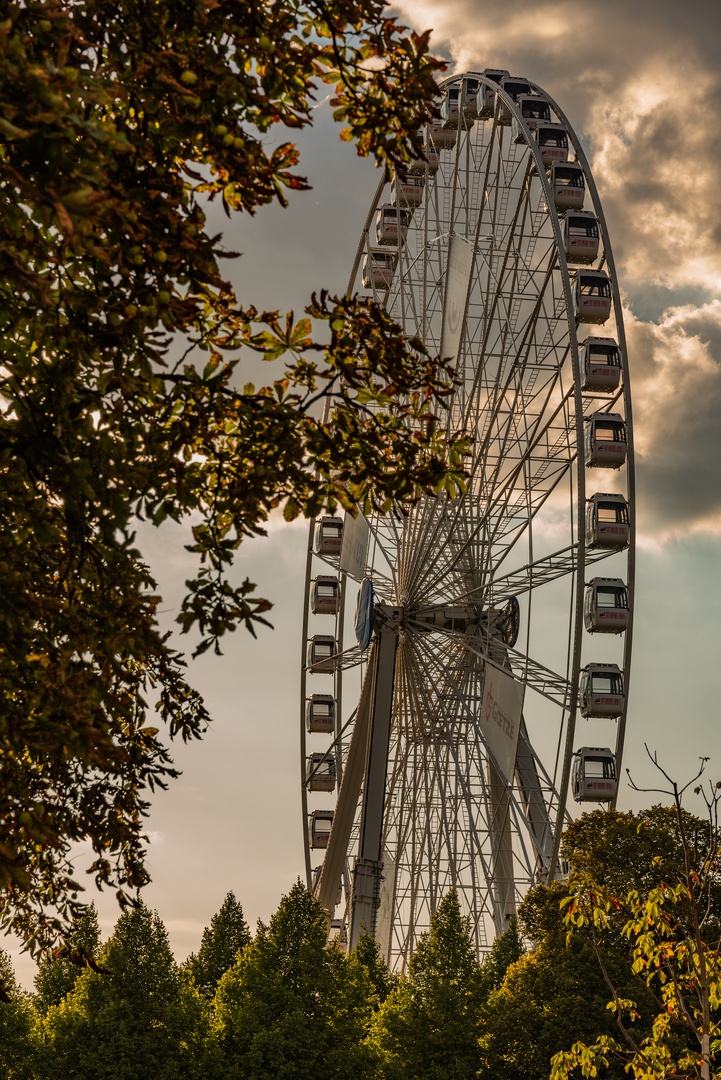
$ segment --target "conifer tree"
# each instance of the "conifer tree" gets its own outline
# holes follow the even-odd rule
[[[239,961],[221,979],[215,999],[212,1039],[217,1075],[227,1080],[266,1080],[270,1077],[291,1077],[295,1080],[362,1080],[375,1075],[373,1052],[365,1043],[366,1024],[370,1018],[374,996],[366,967],[354,956],[346,958],[335,945],[327,947],[327,918],[317,899],[298,881],[266,926],[260,922],[254,941],[246,948]]]
[[[364,933],[360,937],[353,952],[356,959],[366,968],[379,1005],[385,1001],[391,991],[398,986],[398,977],[391,971],[380,953],[380,948],[376,940],[369,935]]]
[[[41,960],[35,980],[36,997],[34,1006],[44,1015],[50,1007],[60,1004],[72,990],[83,968],[69,959],[47,957]],[[83,956],[96,957],[100,946],[100,932],[95,905],[93,902],[75,922],[66,942],[75,951],[81,952]]]
[[[408,968],[408,973],[388,997],[378,1013],[372,1028],[371,1041],[382,1055],[384,1074],[390,1080],[470,1080],[476,1076],[480,1063],[478,1045],[479,1025],[484,996],[481,969],[476,959],[468,922],[461,914],[457,895],[453,889],[443,900],[432,919],[430,930],[421,936]]]
[[[485,987],[487,993],[499,989],[511,965],[522,958],[525,952],[519,931],[516,917],[510,920],[509,928],[494,941],[482,964],[482,971]]]
[[[10,956],[5,950],[0,949],[0,980],[4,989],[4,996],[0,1004],[0,1077],[4,1080],[35,1080],[38,1047],[37,1032],[30,996],[18,986]]]
[[[239,955],[251,941],[251,935],[240,904],[231,890],[227,895],[220,909],[213,917],[209,926],[204,930],[200,949],[197,955],[191,955],[186,964],[193,976],[197,987],[205,997],[212,999],[222,975],[237,961]]]
[[[112,973],[104,976],[88,968],[81,973],[72,991],[59,1005],[50,1008],[44,1022],[46,1041],[42,1080],[172,1080],[192,1077],[203,1039],[204,1005],[189,976],[180,972],[171,953],[167,932],[159,916],[144,906],[125,912],[118,920],[115,931],[101,952],[101,964]]]

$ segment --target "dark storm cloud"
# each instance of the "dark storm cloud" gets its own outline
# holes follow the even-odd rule
[[[629,316],[627,327],[630,354],[633,358],[633,389],[638,469],[638,512],[641,531],[661,538],[676,536],[691,528],[717,530],[721,515],[721,423],[721,302],[717,300],[699,309],[690,306],[668,310],[658,323],[642,323]]]
[[[416,28],[434,27],[434,43],[452,57],[457,70],[503,67],[533,79],[558,101],[588,148],[610,230],[620,283],[630,309],[628,329],[639,461],[639,516],[642,532],[661,538],[701,529],[721,530],[721,424],[721,300],[721,163],[721,81],[718,58],[721,47],[721,22],[717,1],[680,4],[653,0],[608,0],[602,4],[570,2],[534,5],[518,0],[490,6],[485,0],[462,0],[451,5],[436,0],[414,3],[404,0],[398,8]]]

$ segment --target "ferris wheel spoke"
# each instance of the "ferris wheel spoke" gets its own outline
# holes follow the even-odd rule
[[[577,545],[573,544],[555,553],[542,557],[516,570],[504,574],[500,574],[474,589],[456,594],[452,598],[454,602],[476,598],[489,607],[500,607],[513,597],[517,597],[574,574],[577,568]],[[617,554],[613,548],[600,548],[587,551],[585,560],[586,568]]]
[[[504,643],[501,648],[507,657],[514,677],[528,687],[555,704],[566,710],[570,703],[570,681],[529,656],[511,648]],[[477,635],[468,635],[455,630],[434,626],[434,633],[463,642],[464,647],[471,653],[503,672],[505,667],[493,653],[500,647],[493,639],[483,648],[483,638]],[[412,625],[421,630],[426,629],[423,623],[411,619]]]
[[[469,474],[469,485],[473,487],[478,478],[478,471],[485,472],[488,461],[496,460],[496,474],[484,482],[491,492],[498,487],[498,474],[508,451],[509,434],[518,399],[516,394],[506,410],[508,417],[507,423],[508,429],[503,436],[503,443],[497,452],[491,456],[489,449],[490,430],[484,443],[475,456]],[[437,588],[441,578],[451,574],[467,547],[484,531],[489,531],[486,519],[493,504],[487,496],[489,505],[486,515],[482,515],[473,529],[468,531],[465,544],[459,549],[454,560],[447,564],[443,572],[432,584]],[[516,478],[544,435],[547,437],[554,419],[563,406],[563,400],[555,413],[547,422],[543,430],[534,437],[526,436],[529,443],[519,455],[520,459],[516,464]],[[570,426],[566,425],[549,450],[548,455],[538,463],[538,479],[544,478],[549,469],[549,462],[558,456],[558,448],[564,439],[568,442]],[[553,487],[562,477],[563,473],[575,458],[574,452],[563,464],[564,468],[549,474],[549,480],[554,480]],[[504,399],[508,392],[514,373],[513,368],[502,391]],[[431,582],[431,571],[435,567],[431,564],[424,567],[425,580]],[[509,480],[503,486],[503,492],[509,487]],[[500,407],[496,401],[494,412]],[[460,517],[461,511],[460,506],[456,514]]]
[[[475,751],[477,768],[482,776],[484,770],[486,758],[491,758],[499,775],[503,776],[491,750],[478,726],[478,713],[480,709],[481,696],[479,691],[478,698],[478,708],[474,711],[460,692],[460,687],[456,685],[452,675],[447,676],[456,693],[458,701],[463,702],[464,724],[471,725],[475,735]],[[506,778],[505,783],[511,803],[515,805],[520,812],[520,818],[531,837],[531,842],[537,846],[537,841],[524,812],[518,805],[517,797],[513,789],[513,785]],[[442,656],[438,655],[437,650],[426,640],[420,638],[418,643],[422,646],[427,655],[424,659],[425,664],[430,659],[439,665],[444,663]],[[530,743],[527,742],[530,752],[533,753]],[[486,792],[486,807],[488,797]],[[526,867],[530,869],[529,862]]]
[[[441,829],[432,828],[427,821],[426,835],[429,864],[438,866],[440,861],[433,849],[433,844],[441,846],[444,838],[447,852],[451,855],[452,849],[447,810],[452,805],[447,792],[447,777],[442,756],[437,745],[430,716],[427,712],[427,707],[422,680],[410,657],[406,672],[410,700],[415,704],[416,714],[424,718],[423,731],[420,737],[427,741],[429,730],[433,746],[432,760],[434,768],[431,774],[427,753],[423,755],[424,773],[427,785],[438,791],[440,799],[440,819]],[[455,884],[456,876],[455,867],[451,861],[450,868],[451,881]]]
[[[469,852],[470,865],[475,868],[476,862],[480,862],[488,891],[486,903],[480,911],[474,908],[477,923],[483,910],[491,911],[497,924],[501,921],[499,911],[495,910],[494,905],[492,872],[488,856],[478,832],[478,818],[488,819],[488,794],[482,768],[477,774],[480,781],[481,802],[474,804],[460,760],[456,743],[455,718],[448,715],[443,698],[435,694],[433,701],[429,701],[428,690],[421,680],[426,708],[430,716],[440,716],[444,729],[444,739],[453,758],[459,791],[467,814],[468,836],[465,841],[473,844],[473,850]],[[426,665],[427,658],[421,658],[418,651],[419,641],[413,640],[410,645],[415,655],[417,668],[421,673]],[[474,889],[473,904],[478,904]]]

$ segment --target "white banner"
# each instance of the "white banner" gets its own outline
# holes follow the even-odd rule
[[[468,289],[473,263],[473,245],[455,233],[450,240],[447,278],[446,283],[444,312],[441,336],[440,357],[456,360],[461,340]]]
[[[376,924],[375,939],[378,944],[381,955],[386,962],[390,962],[392,912],[395,871],[395,864],[387,849],[384,848],[382,877],[380,888],[380,903],[376,917]]]
[[[359,581],[365,576],[370,533],[370,529],[367,521],[360,511],[355,518],[346,512],[344,524],[343,537],[340,559],[340,569]]]
[[[487,743],[495,758],[499,768],[508,782],[512,784],[514,778],[516,754],[524,696],[524,684],[486,663],[481,716],[481,727]]]

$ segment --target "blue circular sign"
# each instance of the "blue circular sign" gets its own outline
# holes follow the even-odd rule
[[[372,582],[369,578],[364,578],[361,583],[356,605],[355,622],[355,631],[358,644],[361,650],[365,651],[370,642],[373,628],[374,600],[374,592]]]

